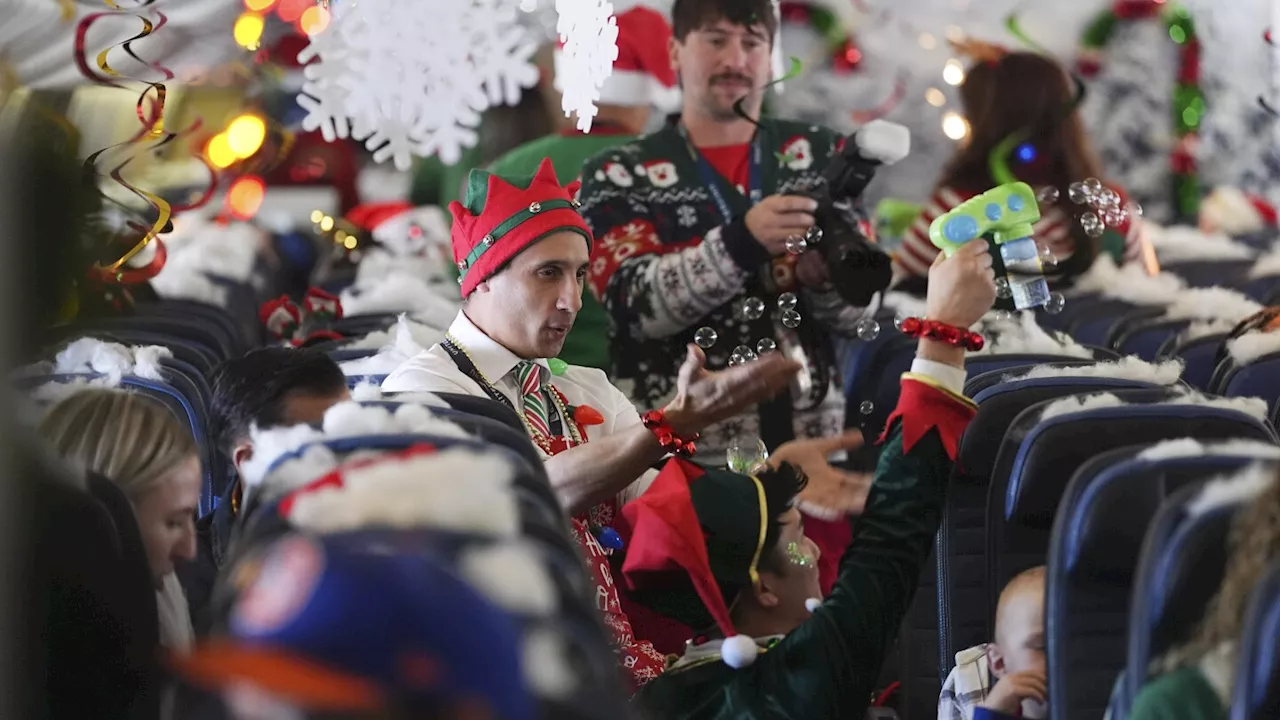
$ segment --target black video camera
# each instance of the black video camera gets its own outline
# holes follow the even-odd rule
[[[868,306],[876,294],[886,289],[892,278],[891,260],[884,251],[866,238],[856,226],[851,225],[835,204],[855,201],[861,197],[880,166],[896,163],[910,152],[910,132],[905,126],[876,119],[841,141],[834,156],[823,174],[826,185],[808,195],[820,204],[815,213],[816,223],[805,237],[806,251],[819,251],[827,267],[829,276],[839,295],[847,302],[858,307]]]

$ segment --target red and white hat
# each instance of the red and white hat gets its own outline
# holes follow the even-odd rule
[[[671,67],[668,46],[673,33],[669,22],[661,12],[645,5],[643,1],[631,3],[621,0],[614,3],[618,33],[618,56],[614,62],[612,74],[606,79],[600,90],[599,104],[630,106],[651,106],[665,112],[673,112],[679,108],[680,96],[676,73]],[[566,70],[562,66],[562,53],[558,46],[554,56],[557,90],[562,89],[559,79]]]
[[[1199,213],[1199,223],[1201,231],[1210,232],[1222,232],[1228,235],[1237,235],[1246,234],[1277,226],[1277,209],[1262,197],[1246,193],[1234,187],[1223,186],[1215,189],[1201,202]]]

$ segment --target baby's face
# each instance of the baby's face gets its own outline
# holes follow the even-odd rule
[[[1043,586],[1037,588],[1026,588],[1007,598],[999,615],[996,636],[1004,658],[1004,675],[1032,670],[1045,671],[1044,603]]]

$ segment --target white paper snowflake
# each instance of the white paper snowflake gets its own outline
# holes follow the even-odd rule
[[[558,16],[557,31],[563,46],[563,72],[557,76],[562,92],[562,107],[567,117],[576,112],[578,119],[575,127],[587,133],[597,112],[596,102],[600,99],[600,89],[605,79],[609,77],[618,54],[617,44],[618,30],[612,4],[607,0],[555,0]]]
[[[535,86],[539,72],[531,60],[537,44],[517,22],[517,8],[507,0],[453,0],[443,3],[414,0],[363,0],[335,5],[329,28],[312,38],[298,59],[306,64],[306,81],[298,100],[308,114],[302,123],[304,130],[320,130],[326,140],[349,137],[364,141],[378,163],[391,159],[400,170],[409,170],[413,157],[437,154],[447,165],[459,161],[463,148],[475,145],[482,112],[492,106],[518,103],[524,89]]]

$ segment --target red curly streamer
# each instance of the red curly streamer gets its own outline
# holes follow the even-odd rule
[[[890,96],[873,108],[866,110],[855,110],[850,114],[855,123],[864,124],[885,117],[901,103],[907,93],[907,79],[901,75],[895,80],[895,84]]]

